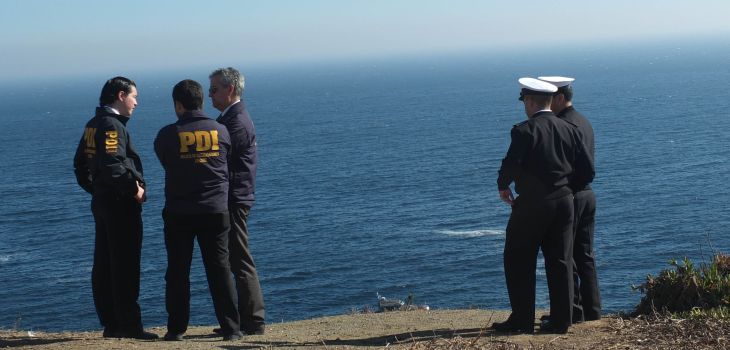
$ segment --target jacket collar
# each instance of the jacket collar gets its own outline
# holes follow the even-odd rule
[[[113,117],[119,120],[122,124],[126,126],[127,122],[129,121],[130,117],[120,115],[112,108],[108,106],[100,106],[102,107],[97,107],[96,110],[95,116],[97,117],[106,116]]]
[[[552,111],[548,110],[542,110],[537,112],[530,117],[530,119],[546,115],[554,115],[554,113]]]
[[[563,116],[564,116],[569,112],[575,109],[574,108],[572,105],[565,108],[558,113],[556,115],[560,117]]]
[[[204,119],[208,118],[204,111],[202,110],[193,110],[191,111],[186,111],[183,115],[179,117],[179,119],[178,123],[183,123],[189,121],[206,118]]]
[[[235,103],[231,105],[222,113],[218,119],[218,121],[225,120],[229,118],[234,115],[236,115],[240,113],[244,110],[246,109],[245,103],[243,99],[239,100],[241,101]]]

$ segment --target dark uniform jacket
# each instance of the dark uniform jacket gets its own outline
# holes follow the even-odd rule
[[[257,146],[254,125],[247,111],[244,101],[243,100],[231,106],[227,112],[216,120],[226,126],[230,134],[232,146],[232,152],[229,165],[230,173],[230,189],[229,198],[231,204],[241,204],[250,207],[254,204],[255,182],[257,163]]]
[[[581,140],[585,146],[588,154],[594,164],[594,152],[595,146],[594,135],[594,131],[589,121],[580,113],[573,108],[573,106],[568,106],[557,114],[557,117],[568,122],[577,127]],[[583,188],[578,188],[575,190],[587,190],[591,188],[588,184]]]
[[[163,127],[159,132],[154,142],[155,152],[165,171],[165,193],[166,199],[165,210],[175,213],[191,214],[210,213],[222,213],[228,210],[228,193],[229,183],[227,163],[231,146],[228,131],[224,126],[207,117],[204,111],[187,111],[176,123]]]
[[[86,124],[84,133],[79,143],[74,159],[74,168],[77,181],[82,188],[95,196],[110,195],[123,197],[134,196],[137,192],[137,180],[144,188],[143,171],[140,159],[133,147],[126,127],[129,117],[122,116],[115,113],[108,107],[97,107],[95,116]]]
[[[526,121],[514,126],[511,132],[511,143],[507,153],[502,162],[497,181],[499,190],[506,190],[511,182],[515,181],[515,191],[522,196],[529,198],[544,198],[569,185],[569,176],[571,180],[570,185],[581,188],[587,185],[594,178],[594,165],[574,126],[558,118],[551,111],[540,111]]]

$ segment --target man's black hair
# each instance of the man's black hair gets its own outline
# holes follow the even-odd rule
[[[186,110],[201,110],[203,105],[203,88],[199,83],[193,80],[187,79],[181,81],[174,86],[172,94],[173,101],[181,103]]]
[[[556,93],[557,94],[563,94],[565,98],[566,101],[572,101],[573,95],[573,91],[572,86],[568,85],[566,85],[568,86],[560,87]]]
[[[111,105],[116,99],[119,92],[130,93],[133,86],[136,88],[135,82],[127,78],[121,76],[117,76],[106,81],[106,82],[102,89],[99,99],[100,106]]]
[[[552,99],[552,95],[526,95],[525,98],[529,98],[536,103],[541,106],[550,106]]]

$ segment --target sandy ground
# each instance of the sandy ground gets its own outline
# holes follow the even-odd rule
[[[492,322],[505,320],[508,314],[504,311],[473,310],[411,311],[345,315],[282,323],[269,324],[265,335],[245,336],[242,340],[225,342],[211,332],[213,327],[196,327],[189,329],[183,342],[147,341],[102,338],[101,332],[69,332],[55,333],[7,331],[0,331],[0,348],[29,349],[230,349],[379,349],[383,348],[410,349],[463,348],[475,344],[484,349],[604,349],[613,343],[623,320],[613,317],[606,317],[599,321],[588,322],[573,326],[567,335],[544,334],[526,335],[508,335],[496,333],[486,329]],[[644,348],[640,341],[632,346],[615,347],[622,349]],[[162,336],[165,332],[164,328],[147,329]]]

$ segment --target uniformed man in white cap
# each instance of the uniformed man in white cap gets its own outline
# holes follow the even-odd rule
[[[497,181],[500,198],[513,208],[507,227],[504,254],[504,268],[512,312],[509,318],[504,322],[492,324],[492,328],[502,332],[533,333],[535,317],[535,280],[537,253],[542,248],[545,261],[550,299],[551,320],[541,325],[541,331],[553,333],[566,333],[571,323],[573,291],[572,256],[573,196],[569,180],[582,187],[593,180],[594,170],[592,162],[579,138],[577,130],[566,122],[557,118],[550,109],[553,94],[558,90],[554,85],[532,78],[522,78],[518,80],[522,87],[520,98],[523,102],[528,120],[514,126],[511,132],[511,143],[500,169]],[[515,198],[509,186],[512,182],[519,197]]]
[[[574,266],[574,290],[573,323],[584,321],[598,320],[601,316],[601,303],[596,271],[593,246],[596,203],[595,195],[590,186],[586,185],[585,187],[573,189],[575,198],[574,229],[575,233],[573,254]],[[551,108],[556,114],[556,116],[568,122],[577,128],[590,157],[594,160],[594,132],[590,122],[574,108],[572,103],[574,78],[558,76],[547,76],[537,78],[557,86],[558,90],[553,96]]]

